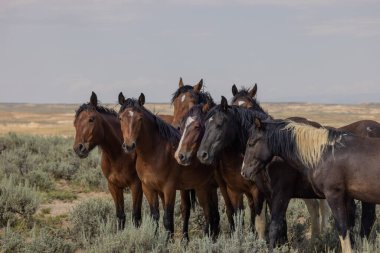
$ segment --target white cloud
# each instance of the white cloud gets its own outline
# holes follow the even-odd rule
[[[312,25],[307,28],[307,33],[312,36],[341,36],[364,37],[376,37],[380,35],[380,18],[376,17],[377,18],[365,17],[361,17],[359,18],[354,18],[338,19],[321,22],[322,23]]]

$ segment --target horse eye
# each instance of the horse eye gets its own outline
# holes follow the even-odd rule
[[[92,117],[89,119],[90,124],[91,123],[93,123],[95,119]]]

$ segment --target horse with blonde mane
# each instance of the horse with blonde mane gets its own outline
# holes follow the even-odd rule
[[[350,219],[352,215],[352,200],[356,199],[371,203],[380,203],[380,186],[377,180],[380,176],[380,140],[376,138],[361,137],[345,131],[329,128],[319,128],[287,120],[263,120],[256,118],[255,125],[252,129],[249,137],[241,173],[254,180],[256,174],[264,170],[274,156],[279,156],[297,170],[307,176],[315,192],[321,197],[326,198],[336,223],[343,252],[352,252],[350,234],[352,226]]]

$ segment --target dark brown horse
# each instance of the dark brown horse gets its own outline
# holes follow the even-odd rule
[[[252,124],[252,120],[256,114],[266,114],[235,106],[229,106],[226,99],[222,97],[221,104],[216,106],[209,111],[204,119],[205,131],[201,143],[197,152],[197,156],[200,161],[205,164],[210,164],[216,161],[220,161],[221,165],[219,168],[221,174],[229,189],[246,195],[248,200],[251,211],[251,225],[255,224],[258,234],[261,239],[265,239],[265,208],[263,208],[264,197],[255,184],[246,180],[240,175],[240,171],[243,159],[242,155],[245,150],[245,144],[248,138],[248,133],[249,129]],[[255,217],[259,219],[255,223]]]
[[[343,252],[352,252],[350,237],[350,218],[352,210],[352,199],[358,199],[362,201],[373,203],[380,203],[380,188],[378,181],[380,174],[380,140],[376,138],[369,138],[354,135],[348,132],[329,128],[319,128],[287,120],[265,121],[256,119],[250,135],[241,173],[254,180],[256,174],[265,169],[274,156],[279,156],[296,169],[308,177],[315,191],[319,196],[327,199],[337,225],[338,232]]]
[[[172,103],[174,107],[174,120],[172,124],[178,127],[179,129],[179,125],[177,124],[178,120],[184,128],[184,116],[193,108],[200,105],[205,105],[210,104],[211,106],[215,105],[211,96],[208,92],[201,91],[203,84],[203,79],[197,85],[193,86],[183,84],[182,78],[180,78],[179,85],[178,89],[173,93]],[[233,217],[234,209],[231,200],[239,205],[239,209],[242,209],[242,196],[233,192],[228,193],[226,185],[217,169],[214,176],[216,183],[219,187],[225,203],[226,208],[226,212],[229,223],[232,230],[234,229],[234,221]],[[190,164],[191,159],[186,161],[181,161],[182,156],[176,152],[175,157],[179,164],[186,166]],[[191,191],[191,196],[192,202],[195,202],[194,191]],[[209,106],[205,106],[205,108],[209,108]],[[218,166],[218,164],[210,166]],[[184,129],[183,127],[181,133]],[[184,209],[186,206],[184,204]]]
[[[270,187],[272,192],[271,201],[271,220],[269,232],[270,246],[273,247],[286,241],[286,224],[285,215],[288,204],[291,198],[321,198],[314,191],[307,177],[282,161],[280,158],[276,158],[268,165],[267,169],[270,179]],[[354,133],[358,135],[372,137],[380,137],[380,124],[374,121],[364,120],[350,124],[339,129]],[[316,234],[326,226],[327,220],[325,203],[321,203],[322,223],[320,229],[318,222],[318,212],[317,208],[319,204],[312,199],[304,199],[312,219],[312,236]],[[362,202],[362,210],[360,235],[368,237],[375,220],[375,205],[373,204]],[[253,108],[261,112],[264,111],[253,95],[246,88],[239,91],[233,87],[232,89],[234,96],[232,100],[233,104],[238,104],[244,102],[245,106]],[[292,117],[291,120],[302,123],[311,125],[317,127],[323,127],[319,124],[300,117]],[[252,90],[257,91],[257,85]]]
[[[109,190],[113,198],[116,208],[116,214],[118,218],[118,227],[122,229],[125,225],[124,198],[122,190],[129,186],[132,194],[133,206],[132,218],[135,225],[139,226],[141,219],[141,207],[143,194],[142,189],[141,182],[137,175],[135,164],[136,158],[134,153],[126,155],[121,146],[123,141],[120,125],[116,112],[99,105],[96,94],[93,91],[89,103],[83,104],[77,109],[75,117],[74,124],[76,131],[75,140],[73,148],[77,155],[81,158],[86,158],[90,152],[94,147],[99,146],[102,152],[101,157],[101,166],[104,176],[107,178]]]
[[[216,186],[212,184],[213,174],[214,169],[207,166],[203,166],[199,163],[188,167],[180,166],[174,158],[174,152],[179,141],[180,135],[178,130],[163,121],[144,107],[145,99],[144,94],[141,94],[138,100],[134,99],[126,99],[121,92],[119,95],[119,102],[121,106],[119,113],[119,118],[124,139],[123,148],[125,152],[136,152],[137,157],[136,168],[139,178],[141,179],[144,193],[149,203],[153,218],[158,222],[159,216],[158,196],[161,198],[164,210],[164,227],[172,237],[174,230],[173,218],[176,190],[184,190],[195,189],[200,204],[204,211],[206,223],[205,230],[206,234],[210,231],[212,236],[217,236],[219,231],[219,215],[217,205],[217,199]]]

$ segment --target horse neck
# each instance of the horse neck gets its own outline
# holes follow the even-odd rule
[[[118,120],[115,116],[111,115],[102,115],[103,120],[101,124],[102,124],[105,135],[103,136],[105,136],[102,141],[99,145],[103,153],[104,153],[109,157],[113,159],[117,159],[123,151],[122,150],[122,134],[120,128],[120,124]]]
[[[157,151],[158,150],[159,151],[163,149],[163,138],[160,138],[158,130],[158,126],[157,128],[154,117],[150,117],[146,114],[143,124],[142,124],[138,138],[136,140],[136,149],[137,153],[153,153]]]

